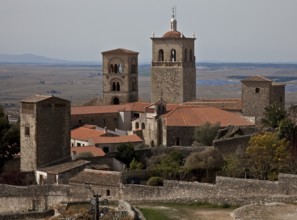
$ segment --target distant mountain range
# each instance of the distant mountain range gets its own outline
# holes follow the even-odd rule
[[[94,62],[72,61],[59,59],[46,57],[44,56],[40,56],[32,54],[22,54],[16,55],[4,54],[0,54],[0,63],[11,63],[30,64],[66,64],[64,65],[71,64],[95,64],[99,65],[99,62]]]

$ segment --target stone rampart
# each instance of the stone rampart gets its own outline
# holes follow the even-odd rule
[[[42,211],[58,204],[63,201],[68,201],[69,195],[69,186],[65,185],[47,185],[41,186],[37,185],[22,187],[20,186],[4,185],[0,184],[0,213],[24,212],[31,211]]]
[[[293,175],[281,174],[279,176],[279,181],[269,181],[233,178],[225,177],[216,177],[216,184],[211,184],[195,182],[172,181],[168,180],[164,180],[164,186],[155,187],[140,185],[123,185],[122,194],[124,199],[128,201],[168,201],[191,202],[195,201],[200,202],[206,202],[216,204],[223,204],[227,203],[231,205],[242,205],[259,202],[294,202],[297,198],[297,190],[293,190],[297,187],[297,176]]]

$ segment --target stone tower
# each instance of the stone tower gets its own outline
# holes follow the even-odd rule
[[[67,161],[71,159],[70,155],[70,101],[51,96],[47,96],[35,95],[35,96],[26,98],[21,100],[20,119],[21,162],[21,171],[25,172],[30,171],[34,171],[39,168],[56,164]]]
[[[255,76],[247,78],[241,81],[242,85],[242,113],[246,116],[259,117],[263,116],[264,111],[266,107],[272,104],[277,104],[284,109],[285,105],[285,84],[281,83],[276,83],[264,77],[260,76]]]
[[[119,104],[138,101],[138,52],[136,52],[124,49],[109,50],[111,51],[102,52],[103,58],[103,104],[109,105],[110,104]]]
[[[161,37],[155,37],[153,33],[152,42],[152,55],[151,78],[151,102],[156,102],[162,97],[167,103],[181,103],[196,99],[196,76],[195,57],[194,44],[196,39],[194,36],[190,38],[185,37],[182,33],[177,30],[177,22],[174,10],[170,23],[171,29]]]

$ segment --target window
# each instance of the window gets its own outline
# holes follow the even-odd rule
[[[260,93],[260,88],[256,88],[255,91],[256,94]]]
[[[161,49],[160,48],[158,55],[158,61],[164,61],[164,51]]]
[[[116,64],[114,64],[114,73],[118,73],[118,65]]]
[[[103,147],[103,149],[104,153],[108,153],[109,151],[109,147]]]
[[[114,81],[112,84],[112,91],[116,91],[116,83]]]
[[[119,73],[123,73],[123,66],[124,65],[120,64],[118,66],[118,71]]]
[[[176,51],[177,50],[173,49],[171,51],[171,57],[170,55],[171,59],[169,59],[173,62],[177,61],[176,60]]]
[[[113,64],[110,64],[109,71],[111,73],[115,72],[114,71]]]
[[[187,62],[187,52],[188,54],[187,49],[185,49],[184,56],[184,61]]]
[[[30,134],[30,129],[29,125],[26,125],[25,128],[25,136],[29,136]]]
[[[119,98],[115,97],[117,98],[114,98],[112,102],[114,105],[118,105],[120,103]]]
[[[106,190],[106,196],[110,196],[110,190]]]
[[[188,58],[190,58],[190,62],[194,61],[193,60],[192,50],[190,49],[189,53],[190,57]]]
[[[81,120],[78,120],[78,123],[79,125],[83,123],[82,122]]]
[[[151,141],[151,146],[152,148],[155,147],[154,140]]]
[[[120,91],[120,84],[121,83],[117,82],[116,90],[119,91]]]
[[[141,129],[145,130],[143,129],[145,129],[145,124],[143,122],[141,125]]]
[[[178,137],[176,137],[176,146],[180,146],[180,138]]]
[[[80,147],[81,145],[81,143],[77,143],[77,146]]]
[[[135,124],[135,129],[139,129],[139,123],[137,121]]]

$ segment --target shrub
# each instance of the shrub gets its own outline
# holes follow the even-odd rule
[[[147,180],[147,185],[152,186],[163,186],[163,178],[159,177],[150,177],[148,181]]]

